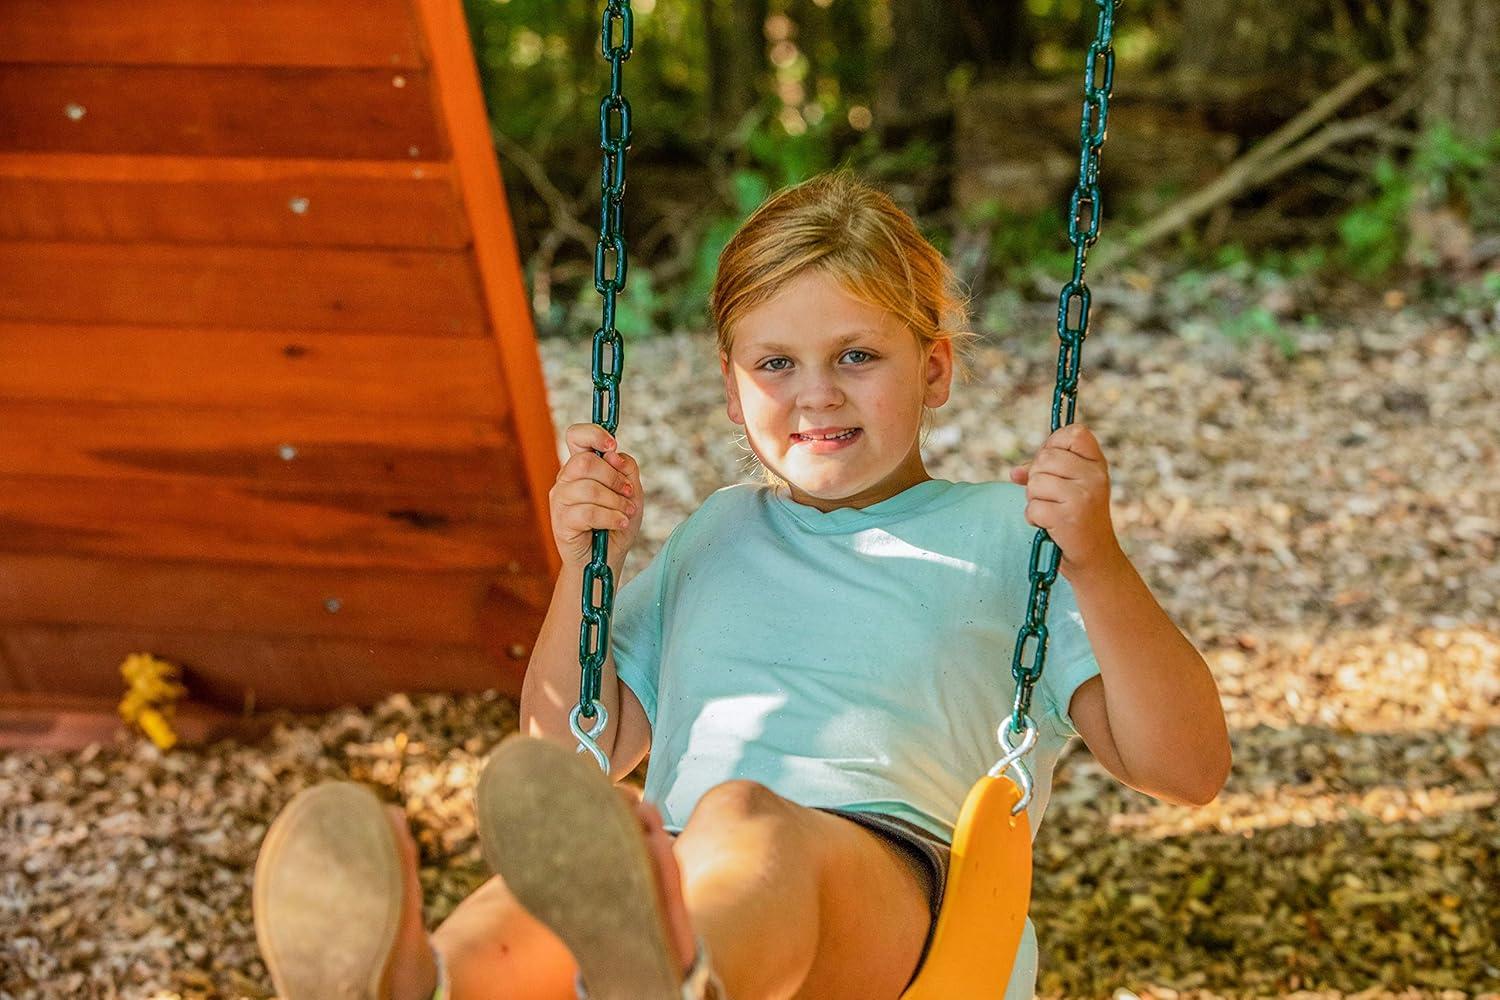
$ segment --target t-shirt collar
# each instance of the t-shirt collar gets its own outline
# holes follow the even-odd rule
[[[913,485],[889,498],[861,508],[844,507],[825,512],[792,500],[786,486],[777,487],[770,494],[775,504],[811,530],[822,533],[832,533],[876,526],[907,514],[945,492],[954,483],[941,479],[928,479]]]

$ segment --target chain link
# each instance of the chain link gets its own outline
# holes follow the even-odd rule
[[[633,14],[629,0],[607,0],[601,27],[601,52],[610,65],[610,91],[600,102],[600,147],[602,154],[600,216],[600,233],[595,253],[594,284],[602,299],[602,322],[593,337],[592,364],[593,395],[592,420],[613,435],[618,427],[620,383],[624,364],[623,340],[615,325],[618,294],[625,288],[628,270],[628,248],[623,233],[623,197],[626,184],[626,154],[631,142],[631,105],[622,93],[623,65],[633,50]],[[580,735],[581,749],[589,749],[607,773],[609,763],[593,740],[602,734],[605,719],[600,701],[603,666],[608,654],[615,581],[608,560],[608,530],[593,530],[591,560],[584,571],[579,648],[580,694],[574,716],[599,721],[589,732]]]
[[[1091,297],[1084,275],[1088,250],[1097,240],[1102,213],[1098,177],[1114,77],[1113,26],[1118,0],[1094,0],[1099,9],[1096,36],[1087,53],[1080,131],[1080,159],[1077,183],[1069,201],[1067,236],[1075,251],[1072,276],[1060,293],[1057,323],[1059,342],[1057,380],[1052,404],[1051,431],[1074,422],[1083,344],[1087,336]],[[1016,694],[1010,727],[1016,734],[1025,730],[1032,698],[1045,664],[1048,635],[1046,618],[1051,589],[1057,578],[1062,552],[1045,530],[1038,530],[1033,539],[1028,573],[1031,586],[1024,622],[1018,632],[1012,663]]]

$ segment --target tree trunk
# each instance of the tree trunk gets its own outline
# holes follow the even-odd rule
[[[1253,76],[1271,71],[1314,66],[1322,58],[1305,42],[1326,30],[1326,14],[1320,4],[1287,3],[1283,0],[1191,0],[1183,4],[1178,62],[1179,67],[1205,75],[1237,77]]]
[[[1422,77],[1426,86],[1420,114],[1423,126],[1429,129],[1447,126],[1459,140],[1475,145],[1489,144],[1500,130],[1500,0],[1433,0],[1430,8]],[[1486,174],[1472,192],[1468,207],[1471,222],[1482,229],[1500,226],[1500,163],[1492,157]]]
[[[891,43],[884,55],[884,68],[878,85],[876,109],[883,126],[903,127],[947,114],[949,109],[946,81],[948,73],[958,64],[964,53],[964,41],[952,1],[918,0],[891,0]]]
[[[709,66],[710,134],[722,135],[734,128],[759,101],[766,64],[765,22],[768,14],[767,0],[702,0]]]

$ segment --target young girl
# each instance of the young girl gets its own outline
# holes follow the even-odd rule
[[[600,740],[620,778],[652,751],[642,804],[625,800],[577,746],[566,722],[576,696],[581,583],[593,529],[607,529],[616,579],[640,529],[645,498],[639,466],[599,425],[573,424],[565,433],[569,454],[551,494],[553,531],[565,564],[525,679],[521,735],[505,741],[488,762],[476,796],[486,857],[500,872],[427,939],[422,929],[415,851],[399,811],[349,783],[320,786],[294,798],[269,832],[257,870],[256,917],[261,948],[283,997],[547,998],[574,997],[576,975],[590,997],[623,1000],[899,997],[920,965],[942,897],[952,831],[967,790],[998,756],[995,734],[1015,696],[1008,666],[1029,589],[1026,570],[1033,531],[1045,527],[1064,553],[1051,603],[1049,656],[1036,696],[1034,832],[1045,812],[1057,755],[1075,734],[1122,783],[1169,802],[1205,804],[1226,780],[1231,754],[1216,687],[1202,658],[1169,620],[1121,550],[1110,522],[1108,470],[1097,439],[1081,424],[1061,429],[1007,482],[949,482],[928,475],[919,446],[927,416],[948,399],[963,315],[948,266],[888,197],[841,172],[777,192],[748,219],[722,254],[711,300],[728,411],[767,473],[767,483],[733,485],[715,493],[670,535],[657,557],[618,592],[600,701],[610,721]],[[1032,996],[1036,943],[1028,923],[1006,998]]]

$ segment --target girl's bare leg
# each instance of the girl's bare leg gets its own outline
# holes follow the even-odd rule
[[[733,1000],[844,1000],[897,1000],[915,969],[930,921],[924,886],[914,863],[878,835],[846,819],[791,803],[756,782],[731,781],[711,789],[700,801],[675,847],[692,926],[707,940],[716,968]]]
[[[896,1000],[914,970],[929,920],[921,879],[903,854],[869,831],[846,820],[790,803],[756,783],[737,781],[721,785],[706,794],[674,845],[651,806],[641,806],[638,814],[662,877],[662,891],[679,959],[686,969],[692,954],[692,927],[706,939],[714,964],[733,1000],[826,1000],[851,996],[867,1000]],[[576,965],[560,940],[519,906],[499,878],[492,878],[457,908],[431,938],[446,958],[454,1000],[573,1000]],[[414,847],[409,872],[415,878]]]

